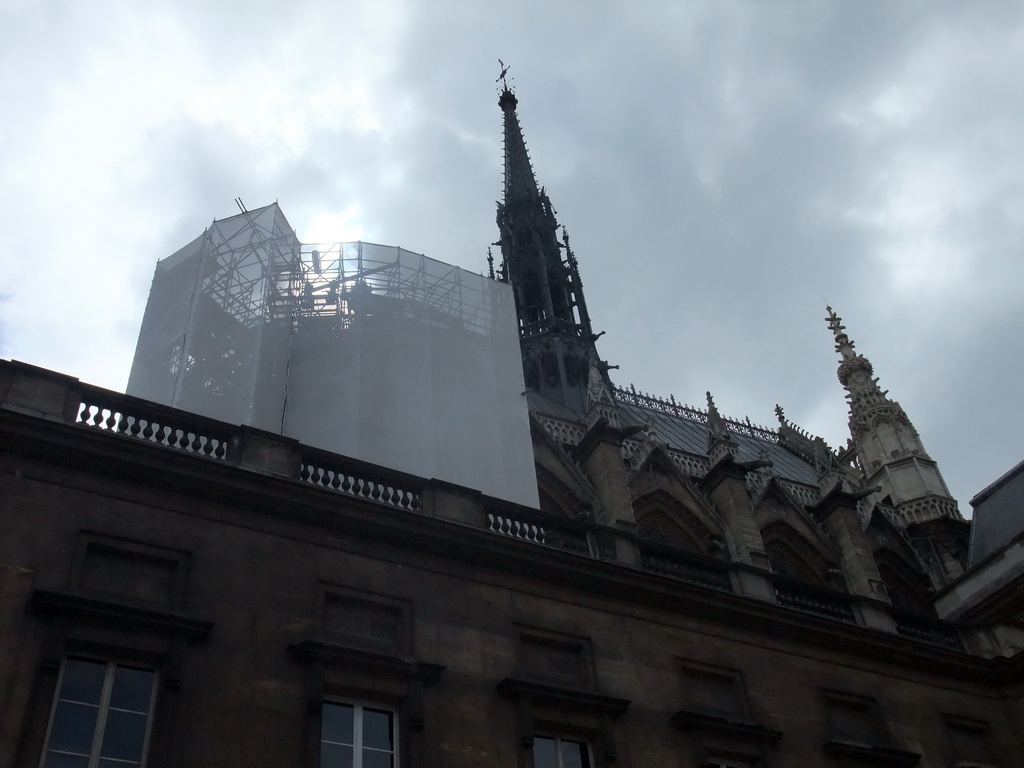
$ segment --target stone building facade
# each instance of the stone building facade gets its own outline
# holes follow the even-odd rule
[[[925,766],[1013,766],[1024,751],[1024,663],[1019,588],[968,569],[969,522],[963,520],[906,412],[883,391],[834,312],[827,313],[850,403],[851,441],[837,452],[789,422],[780,408],[776,430],[721,416],[709,392],[705,410],[615,387],[597,351],[575,258],[529,163],[512,93],[506,89],[499,100],[505,123],[505,198],[498,208],[501,260],[494,274],[515,292],[540,508],[487,496],[474,488],[402,473],[282,436],[95,387],[22,363],[0,361],[0,766],[18,768],[297,766],[577,768],[600,766]]]

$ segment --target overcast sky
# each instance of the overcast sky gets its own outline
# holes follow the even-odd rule
[[[521,121],[539,182],[546,187],[577,253],[591,316],[615,383],[701,406],[709,389],[723,413],[774,427],[776,402],[792,421],[838,446],[847,442],[846,409],[823,305],[832,303],[891,396],[905,407],[966,515],[971,496],[1024,457],[1024,415],[1020,406],[1024,196],[1024,3],[1007,2],[478,2],[447,0],[144,2],[0,0],[0,355],[53,369],[120,391],[125,385],[155,262],[195,237],[214,219],[236,214],[236,195],[251,209],[277,200],[305,242],[361,239],[404,247],[476,271],[483,271],[501,184],[501,119],[495,82],[499,57],[511,65]]]

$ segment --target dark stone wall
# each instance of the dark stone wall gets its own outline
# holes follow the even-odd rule
[[[627,586],[611,595],[538,577],[531,562],[571,555],[403,510],[386,509],[316,489],[326,514],[304,519],[278,494],[263,493],[271,478],[241,469],[231,470],[245,504],[205,499],[201,482],[181,478],[169,463],[164,487],[102,477],[65,456],[58,461],[4,454],[0,467],[0,766],[37,767],[58,673],[53,661],[69,651],[152,663],[163,673],[180,666],[180,685],[160,685],[149,768],[316,765],[318,719],[315,704],[323,695],[395,707],[403,717],[403,766],[529,766],[528,731],[590,740],[599,766],[694,766],[706,749],[750,756],[775,766],[843,765],[822,749],[830,737],[829,692],[857,697],[882,723],[878,743],[897,755],[921,754],[920,766],[951,766],[955,759],[946,723],[951,716],[986,725],[993,755],[1010,766],[1021,752],[1020,684],[986,673],[985,660],[916,644],[851,625],[844,643],[824,640],[836,623],[808,616],[805,640],[775,632],[774,620],[749,598],[720,595],[742,617],[727,622],[666,601],[631,600]],[[87,537],[177,557],[188,574],[180,603],[156,606],[121,595],[91,593],[76,582]],[[673,724],[676,712],[701,710],[701,689],[686,680],[691,668],[737,677],[741,705],[721,718],[750,726],[745,731],[706,724],[696,735]],[[323,625],[323,600],[333,589],[348,599],[389,606],[408,624],[408,636],[383,628],[377,639],[358,628],[344,634]],[[524,670],[520,651],[523,628],[537,630],[562,656],[579,652],[584,671],[575,685]],[[408,515],[409,524],[444,530],[453,544],[442,547],[427,538],[419,547],[350,522],[358,517]],[[497,689],[505,679],[530,680],[562,691],[524,699]],[[314,639],[324,640],[334,656],[310,660],[292,647]],[[601,564],[611,578],[663,580],[614,564]],[[125,614],[114,617],[81,607],[86,599],[124,607]],[[178,619],[177,629],[161,629],[143,616],[147,610]],[[465,555],[459,537],[477,548],[494,547],[494,558]],[[415,664],[446,667],[436,683]],[[208,633],[183,628],[186,621],[214,623]],[[60,594],[74,607],[54,607]],[[602,757],[615,746],[614,764]]]

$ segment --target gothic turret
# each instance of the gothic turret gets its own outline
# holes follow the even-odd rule
[[[503,87],[499,100],[504,117],[504,200],[496,205],[502,261],[496,278],[513,286],[520,333],[526,386],[547,398],[582,413],[585,409],[590,361],[597,358],[595,340],[582,291],[576,260],[570,247],[567,233],[562,229],[560,243],[555,212],[543,187],[538,188],[516,113],[517,99],[502,78]]]
[[[919,435],[900,404],[888,397],[888,392],[880,389],[869,360],[855,351],[854,343],[845,332],[841,319],[831,308],[827,307],[827,322],[835,337],[835,348],[841,358],[837,373],[839,381],[847,391],[849,406],[849,426],[866,487],[880,486],[879,499],[888,498],[906,524],[911,525],[941,518],[962,520],[956,502],[952,499],[936,464],[925,451]]]

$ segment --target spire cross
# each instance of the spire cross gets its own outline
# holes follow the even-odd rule
[[[498,61],[501,68],[500,74],[496,81],[501,83],[503,90],[508,90],[507,78],[507,74],[510,68],[510,65],[505,65],[499,57]]]

